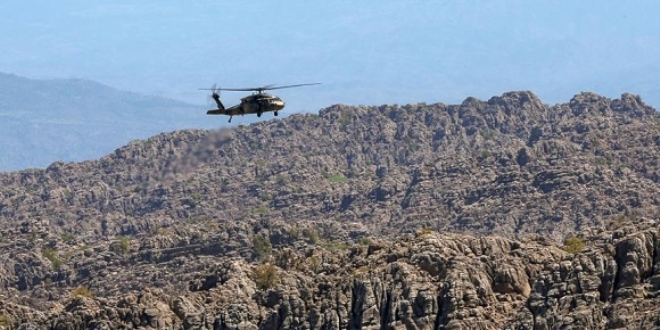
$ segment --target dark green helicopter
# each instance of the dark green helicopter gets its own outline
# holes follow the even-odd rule
[[[255,114],[259,117],[265,112],[273,111],[275,116],[278,116],[278,111],[284,108],[285,102],[278,96],[263,92],[264,91],[320,84],[321,83],[307,83],[301,84],[281,86],[269,85],[261,87],[251,88],[216,88],[215,86],[209,89],[200,89],[203,90],[212,90],[211,97],[216,101],[217,109],[208,110],[207,115],[226,115],[230,117],[228,122],[231,122],[232,117],[236,115]],[[227,108],[221,103],[219,91],[251,91],[256,92],[251,95],[242,98],[240,104]]]

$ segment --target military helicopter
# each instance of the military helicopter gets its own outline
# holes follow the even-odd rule
[[[217,109],[208,110],[207,115],[228,115],[230,124],[234,115],[256,114],[259,118],[264,112],[273,111],[275,116],[278,116],[278,111],[285,107],[285,102],[278,97],[274,95],[266,93],[263,91],[298,87],[310,85],[315,85],[321,83],[307,83],[303,84],[280,86],[270,85],[252,88],[216,88],[215,85],[210,89],[204,88],[199,90],[212,90],[211,97],[216,101]],[[254,91],[254,94],[242,98],[240,104],[227,108],[221,103],[219,91]]]

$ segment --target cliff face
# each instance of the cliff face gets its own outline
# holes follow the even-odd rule
[[[568,253],[542,237],[520,241],[491,236],[477,237],[426,232],[394,242],[376,241],[344,247],[312,246],[302,249],[280,248],[262,263],[250,263],[243,258],[209,257],[193,249],[178,257],[159,260],[132,259],[141,252],[102,264],[100,255],[85,268],[60,270],[57,276],[67,277],[72,272],[85,273],[93,293],[89,295],[72,290],[65,279],[37,286],[29,298],[4,297],[1,303],[6,328],[23,322],[28,328],[109,329],[144,327],[150,328],[269,329],[493,329],[651,329],[660,325],[659,269],[660,233],[658,229],[624,226],[613,232],[595,231],[584,236],[587,248],[576,254]],[[24,306],[57,291],[69,291],[69,295],[33,309]],[[45,263],[33,255],[32,266]],[[46,278],[57,275],[46,270]],[[34,280],[34,273],[27,280]]]
[[[568,103],[547,107],[531,92],[510,92],[485,102],[469,97],[461,105],[427,104],[369,107],[332,106],[314,115],[299,115],[221,131],[177,131],[134,142],[97,161],[53,164],[46,169],[0,174],[0,280],[3,290],[0,302],[0,326],[12,328],[27,322],[43,328],[128,328],[137,326],[234,329],[481,328],[652,328],[657,322],[659,254],[658,231],[654,221],[658,214],[660,117],[638,97],[627,93],[614,101],[588,92],[577,95]],[[579,235],[579,239],[563,247],[566,236]]]

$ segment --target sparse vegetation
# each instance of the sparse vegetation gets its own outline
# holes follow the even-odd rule
[[[111,250],[115,253],[121,255],[126,254],[131,251],[130,250],[130,244],[129,239],[123,236],[120,236],[117,241],[112,244],[111,246]]]
[[[13,322],[10,316],[7,314],[3,312],[4,313],[0,314],[0,328],[9,329],[11,329]]]
[[[301,264],[303,263],[300,258],[299,259],[295,251],[289,248],[278,250],[275,254],[275,264],[279,267],[286,270],[297,269],[301,269]]]
[[[487,140],[491,140],[494,138],[495,134],[496,133],[492,130],[488,129],[480,129],[479,132],[483,139]]]
[[[67,244],[71,245],[75,240],[75,236],[73,234],[66,232],[61,235],[61,240]]]
[[[288,227],[287,230],[289,237],[290,237],[295,240],[300,238],[302,235],[302,230],[297,226],[290,226],[292,227]]]
[[[279,282],[279,277],[277,269],[274,265],[268,264],[264,264],[255,266],[253,273],[253,279],[258,289],[263,290],[267,290],[275,287]]]
[[[70,296],[72,298],[79,297],[79,296],[88,298],[92,298],[93,294],[89,288],[85,286],[79,286],[77,287],[71,291]]]
[[[61,259],[59,257],[58,252],[51,248],[44,248],[42,251],[42,255],[51,262],[52,266],[55,271],[58,271],[63,263]]]
[[[271,243],[269,239],[263,235],[255,235],[252,240],[253,247],[255,256],[258,260],[262,260],[266,259],[270,255],[272,251],[272,247]]]
[[[312,255],[309,259],[312,270],[314,273],[318,273],[318,272],[320,269],[321,263],[321,259],[316,255]]]
[[[358,242],[358,244],[365,246],[367,246],[371,244],[372,242],[370,238],[368,237],[362,237]]]
[[[415,233],[415,236],[416,238],[433,233],[433,230],[432,230],[428,228],[423,228],[419,230]]]
[[[323,245],[326,249],[330,250],[339,251],[344,251],[349,249],[350,245],[345,242],[336,241],[332,242],[327,242]]]
[[[261,196],[262,201],[269,201],[273,200],[273,195],[268,192],[263,192]]]
[[[277,184],[282,185],[287,184],[289,181],[286,175],[280,174],[279,173],[276,177],[276,180]]]
[[[578,237],[569,237],[564,241],[564,245],[563,249],[568,252],[573,254],[577,254],[581,252],[584,249],[585,245],[584,240]]]
[[[260,206],[260,207],[250,210],[250,213],[255,214],[265,214],[269,213],[269,211],[268,207],[264,206]]]
[[[328,173],[324,172],[323,176],[331,182],[336,183],[346,182],[347,178],[340,174],[336,174],[332,175]]]
[[[320,237],[316,231],[312,229],[306,228],[302,231],[303,236],[307,238],[308,242],[312,244],[317,244],[321,241]]]
[[[612,218],[608,221],[606,222],[606,226],[608,230],[616,230],[624,226],[634,223],[635,219],[633,216],[625,215],[617,215]]]
[[[153,235],[161,235],[165,236],[173,234],[172,230],[162,225],[156,225],[152,227],[151,226],[150,233]]]

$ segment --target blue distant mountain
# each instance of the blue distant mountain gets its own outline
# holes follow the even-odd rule
[[[0,73],[0,168],[1,172],[35,167],[42,168],[56,161],[79,161],[97,158],[108,153],[134,139],[144,138],[167,131],[188,128],[215,128],[225,125],[226,119],[209,120],[204,107],[170,99],[121,91],[93,81],[78,79],[38,80]]]

